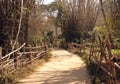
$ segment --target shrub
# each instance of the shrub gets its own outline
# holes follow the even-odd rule
[[[15,81],[14,78],[15,80],[14,76],[5,74],[3,74],[0,78],[0,84],[15,84]]]

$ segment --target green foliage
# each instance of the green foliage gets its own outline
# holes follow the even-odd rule
[[[92,80],[92,84],[101,84],[100,79],[97,77],[96,77]],[[103,82],[102,84],[104,84]]]
[[[120,4],[119,0],[109,0],[111,1],[106,0],[104,1],[108,3],[104,4],[108,6],[105,7],[107,7],[106,10],[106,17],[109,28],[110,29],[114,32],[111,33],[116,37],[120,37],[120,32],[119,34],[120,28]]]
[[[106,36],[110,33],[109,32],[106,27],[95,27],[93,31],[94,31],[95,35],[96,36],[100,35],[102,37]]]
[[[68,46],[66,42],[64,37],[61,35],[60,34],[56,40],[55,38],[55,42],[54,45],[58,47],[60,47],[66,49],[68,48]]]
[[[120,38],[116,38],[115,41],[116,43],[120,43]]]
[[[114,45],[115,49],[120,49],[120,38],[116,38],[114,41]]]
[[[34,46],[41,45],[43,44],[44,37],[42,36],[32,36],[30,39],[30,44]]]
[[[3,76],[0,77],[0,84],[15,84],[14,78],[15,80],[14,76],[10,75],[6,75],[5,73],[1,75]]]
[[[114,56],[117,56],[115,57],[120,59],[120,49],[112,49],[112,52]]]
[[[53,35],[53,31],[48,31],[46,37],[46,41],[49,47],[53,47],[54,43],[54,39],[55,39]]]
[[[108,38],[109,34],[109,32],[107,28],[105,27],[101,27],[103,26],[99,27],[95,27],[93,31],[92,36],[94,36],[94,39],[96,43],[99,43],[99,38],[100,36],[101,40],[106,40],[104,39]],[[92,37],[92,39],[93,39],[93,38]]]
[[[120,37],[120,32],[119,34],[120,28],[120,13],[119,16],[115,17],[115,19],[113,23],[114,25],[114,29],[113,27],[114,31],[114,35],[117,37]]]

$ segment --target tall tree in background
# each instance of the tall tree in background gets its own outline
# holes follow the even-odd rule
[[[93,0],[56,0],[56,2],[55,2],[57,5],[57,11],[58,11],[56,19],[57,19],[57,25],[61,26],[63,34],[64,38],[65,36],[66,42],[70,42],[75,40],[75,39],[79,40],[82,39],[86,39],[87,37],[88,32],[91,31],[92,31],[93,27],[94,28],[97,17],[98,12],[98,8],[97,3]]]

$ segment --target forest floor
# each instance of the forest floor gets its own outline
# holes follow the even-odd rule
[[[79,56],[73,54],[68,52],[68,51],[61,49],[53,49],[52,52],[52,57],[49,62],[45,63],[41,68],[41,66],[36,69],[34,73],[24,79],[22,79],[16,84],[91,84],[87,81],[89,80],[89,75],[88,75],[85,63],[81,60]]]

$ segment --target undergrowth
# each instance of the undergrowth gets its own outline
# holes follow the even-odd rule
[[[92,62],[90,62],[89,57],[89,55],[84,52],[84,53],[77,52],[73,52],[78,55],[79,55],[82,60],[86,63],[88,72],[92,79],[91,80],[92,84],[106,84],[102,82],[106,81],[105,80],[105,76],[102,74],[105,74],[104,71],[102,71],[96,63]]]

